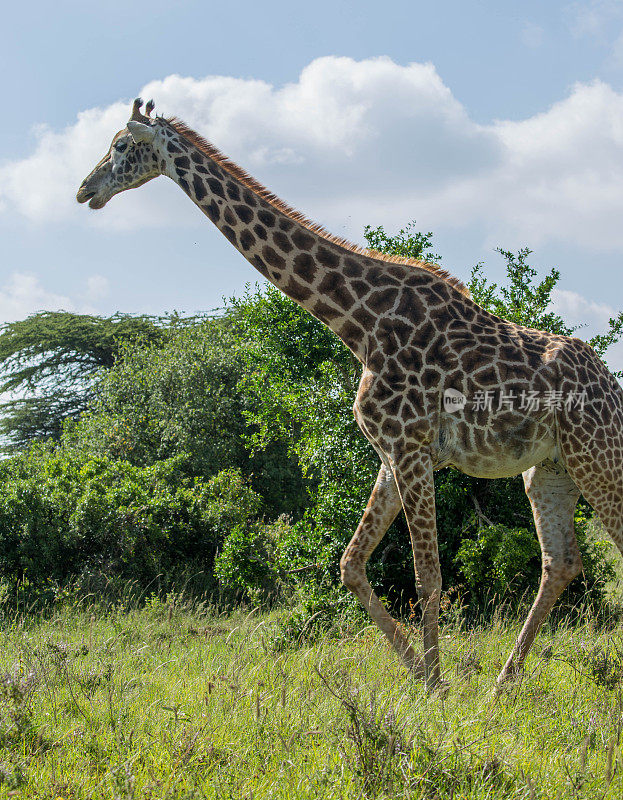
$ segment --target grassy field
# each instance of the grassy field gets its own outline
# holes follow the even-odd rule
[[[96,612],[93,607],[64,608],[47,621],[19,620],[4,625],[0,687],[0,796],[73,800],[80,798],[419,798],[443,800],[466,798],[620,798],[623,794],[622,726],[623,722],[621,629],[600,630],[592,622],[543,631],[522,681],[495,699],[490,690],[511,645],[517,624],[500,620],[469,632],[456,623],[446,625],[443,634],[445,690],[431,697],[405,673],[376,631],[370,628],[276,653],[270,646],[277,615],[250,613],[225,617],[171,603],[153,602],[143,609]]]

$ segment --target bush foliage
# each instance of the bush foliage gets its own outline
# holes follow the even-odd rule
[[[21,456],[0,463],[0,478],[4,487],[0,497],[0,577],[6,594],[27,589],[31,600],[51,598],[70,583],[84,591],[110,590],[132,581],[138,589],[167,590],[190,579],[201,589],[215,590],[214,562],[229,537],[252,526],[260,536],[261,526],[256,518],[262,501],[237,470],[223,470],[208,481],[186,476],[183,456],[166,459],[144,468],[106,456],[94,456],[86,460],[74,452],[37,446]]]

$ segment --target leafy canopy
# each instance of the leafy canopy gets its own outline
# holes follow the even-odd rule
[[[160,342],[129,340],[121,345],[115,364],[100,377],[89,412],[67,427],[62,444],[85,455],[100,454],[141,466],[153,465],[160,460],[183,455],[187,473],[206,479],[223,470],[237,468],[264,500],[263,512],[272,517],[282,513],[297,514],[305,498],[300,468],[288,454],[286,444],[274,435],[266,447],[250,452],[246,442],[256,432],[245,416],[256,400],[242,385],[248,342],[233,335],[231,320],[226,316],[220,318],[196,320],[191,324],[168,329]]]
[[[119,355],[123,343],[132,340],[156,343],[162,342],[166,328],[190,323],[175,314],[169,317],[139,316],[118,313],[108,317],[77,314],[64,311],[53,312],[48,311],[34,314],[21,321],[7,323],[0,327],[0,391],[14,396],[0,405],[0,434],[8,451],[18,450],[37,440],[58,439],[65,419],[75,417],[85,411],[93,397],[93,388],[100,371],[111,368]]]
[[[369,224],[364,227],[364,235],[368,248],[389,255],[422,260],[431,263],[437,263],[441,261],[441,256],[432,252],[433,248],[432,242],[433,232],[423,233],[416,229],[416,221],[412,221],[393,236],[386,235],[383,225],[373,229]]]

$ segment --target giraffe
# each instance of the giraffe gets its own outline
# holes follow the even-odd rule
[[[260,274],[330,328],[362,363],[362,375],[354,405],[355,420],[379,456],[380,471],[363,516],[340,561],[343,584],[357,597],[409,670],[432,691],[440,682],[438,621],[441,579],[437,541],[433,473],[449,465],[469,475],[488,478],[523,475],[542,552],[542,573],[537,595],[509,657],[497,680],[498,686],[519,673],[537,632],[563,590],[583,568],[573,525],[573,511],[581,492],[594,509],[617,546],[623,552],[623,391],[592,349],[581,340],[529,329],[497,317],[474,303],[462,283],[435,265],[364,250],[327,232],[279,199],[178,118],[151,117],[153,100],[144,109],[140,98],[134,101],[128,126],[115,135],[108,151],[78,188],[77,201],[101,210],[113,196],[162,175],[172,178]],[[417,590],[422,609],[423,656],[419,656],[367,581],[366,563],[401,509],[405,512],[412,545]],[[451,395],[466,401],[453,406],[443,400]],[[476,403],[475,397],[494,397],[493,403]],[[582,405],[566,399],[582,394]]]

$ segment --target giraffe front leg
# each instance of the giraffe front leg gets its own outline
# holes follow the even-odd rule
[[[416,585],[422,609],[422,626],[423,632],[425,680],[427,689],[432,691],[440,682],[439,630],[439,606],[441,590],[441,573],[438,553],[433,470],[430,455],[423,452],[412,456],[404,462],[393,468],[409,528],[413,551]]]
[[[358,527],[343,555],[340,564],[343,584],[354,593],[405,664],[418,677],[422,677],[424,673],[420,659],[416,655],[401,629],[385,608],[368,582],[365,567],[372,553],[383,537],[401,509],[401,500],[391,470],[383,464],[380,470],[366,509]]]
[[[540,585],[536,598],[511,654],[497,680],[499,686],[519,673],[539,629],[562,592],[583,567],[575,533],[573,519],[574,511],[580,493],[575,484],[566,472],[549,470],[537,465],[523,473],[525,489],[531,503],[542,555],[542,573]]]

